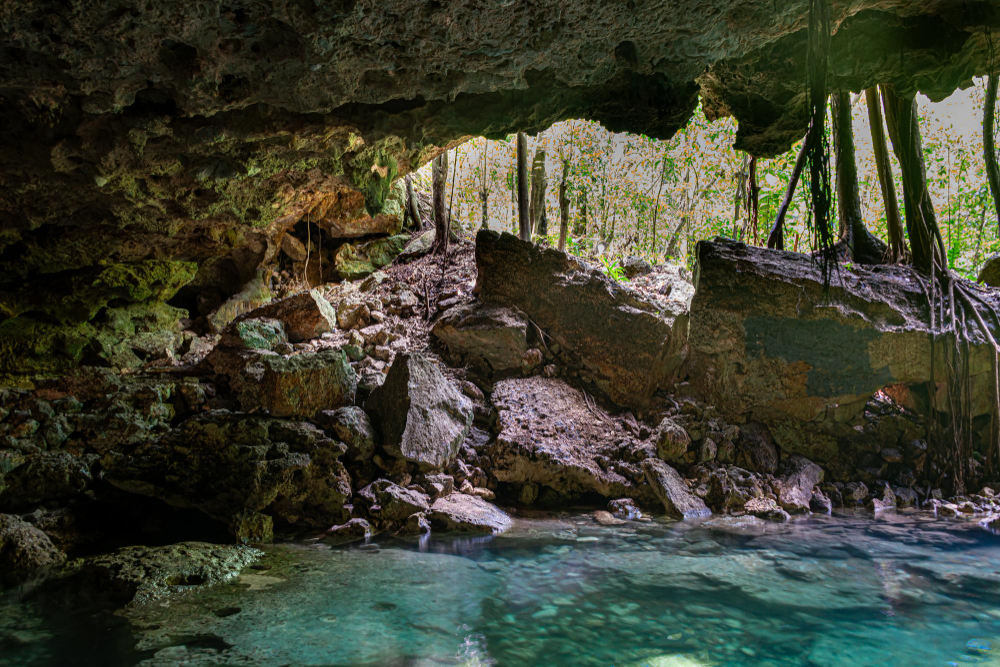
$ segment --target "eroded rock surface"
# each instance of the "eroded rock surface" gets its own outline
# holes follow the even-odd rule
[[[460,364],[466,364],[489,373],[505,373],[519,370],[525,363],[528,350],[528,320],[519,310],[500,306],[492,306],[474,302],[453,307],[442,316],[433,327],[432,334]]]
[[[647,480],[662,503],[668,516],[678,519],[694,519],[710,516],[711,512],[700,498],[691,493],[681,475],[673,468],[660,459],[651,459],[643,460],[642,467],[645,472]]]
[[[478,273],[476,292],[484,303],[518,307],[564,349],[577,355],[597,386],[618,405],[643,407],[649,404],[655,391],[671,385],[682,362],[686,344],[688,301],[679,295],[653,299],[611,279],[597,268],[586,265],[554,249],[546,249],[520,240],[510,234],[482,231],[477,235],[476,258]]]
[[[446,531],[475,532],[498,534],[506,530],[511,526],[511,518],[502,510],[478,496],[461,493],[453,493],[434,500],[428,517],[432,525]]]
[[[10,585],[20,583],[34,576],[61,565],[65,562],[65,554],[55,547],[50,539],[44,532],[15,516],[6,514],[0,514],[0,585]]]
[[[642,472],[637,463],[646,455],[634,438],[624,431],[622,423],[560,379],[536,377],[503,380],[495,384],[492,401],[498,412],[496,439],[484,448],[491,467],[490,472],[499,481],[518,485],[533,484],[548,487],[561,496],[574,497],[591,493],[610,498],[629,496],[650,497],[647,489],[640,488]],[[634,459],[634,463],[626,463],[625,459]]]

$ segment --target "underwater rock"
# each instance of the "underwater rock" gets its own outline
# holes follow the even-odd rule
[[[676,470],[660,459],[647,459],[642,464],[647,480],[663,504],[667,515],[676,519],[692,519],[710,516],[711,512],[702,500],[690,492],[684,480]]]
[[[619,455],[624,445],[633,442],[621,423],[598,406],[590,404],[582,392],[571,387],[560,379],[536,377],[501,380],[494,387],[491,399],[498,412],[496,439],[485,447],[483,452],[489,460],[491,474],[500,482],[524,484],[528,482],[549,487],[562,496],[570,497],[593,493],[609,498],[628,496],[648,499],[652,497],[637,466],[627,467]]]
[[[60,566],[65,562],[65,555],[53,545],[52,541],[44,532],[15,516],[6,514],[0,514],[0,584],[5,585],[19,584],[48,569]]]
[[[440,468],[453,461],[469,430],[473,415],[472,404],[443,373],[435,361],[420,353],[397,354],[382,385],[373,390],[365,406],[380,429],[383,447],[391,454],[426,468]]]
[[[175,593],[230,580],[264,555],[260,550],[240,545],[219,545],[200,542],[184,542],[165,546],[126,546],[112,553],[84,559],[81,570],[99,591],[110,595],[123,606],[141,605]]]
[[[346,448],[313,425],[217,410],[193,417],[160,438],[110,453],[102,461],[106,480],[124,491],[154,497],[176,507],[197,509],[227,525],[246,512],[267,512],[287,524],[311,527],[327,527],[341,517],[343,505],[351,493],[349,476],[339,460]]]
[[[453,493],[435,500],[432,505],[428,518],[432,526],[447,531],[476,532],[497,534],[509,529],[512,520],[504,511],[477,496],[460,493]]]
[[[681,294],[652,297],[613,280],[598,268],[587,265],[557,250],[522,241],[511,235],[484,230],[477,235],[476,260],[478,275],[475,291],[484,303],[519,308],[564,350],[579,356],[582,365],[598,387],[618,405],[640,407],[648,406],[655,390],[671,386],[683,359],[686,346],[689,299]]]
[[[491,306],[475,302],[455,306],[446,311],[433,326],[432,334],[454,357],[459,365],[468,365],[488,373],[501,373],[519,370],[524,363],[528,348],[527,336],[528,320],[518,309],[499,306]]]

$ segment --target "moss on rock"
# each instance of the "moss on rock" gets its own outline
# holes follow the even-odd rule
[[[338,274],[342,279],[349,280],[362,278],[389,264],[402,252],[409,240],[409,235],[401,234],[352,245],[349,243],[342,245],[335,255],[335,266]]]

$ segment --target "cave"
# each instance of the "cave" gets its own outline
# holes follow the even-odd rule
[[[23,0],[0,9],[0,665],[754,665],[961,664],[996,661],[995,585],[1000,583],[1000,171],[995,154],[996,2],[802,0],[437,2],[227,0],[223,3]]]

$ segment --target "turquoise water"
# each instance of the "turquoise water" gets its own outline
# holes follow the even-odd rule
[[[117,626],[103,618],[84,636],[85,623],[47,618],[30,604],[20,606],[21,636],[10,642],[11,610],[0,615],[0,664],[93,664],[200,665],[674,665],[903,665],[1000,664],[1000,539],[974,524],[892,513],[878,516],[813,517],[782,525],[745,519],[715,518],[696,525],[656,521],[601,528],[587,515],[519,520],[509,534],[493,538],[377,539],[370,544],[331,548],[318,543],[271,547],[262,569],[250,570],[237,581],[143,608]],[[80,662],[66,661],[67,644]]]

